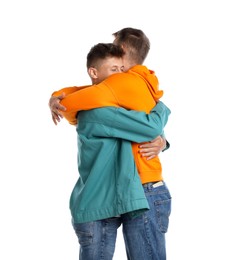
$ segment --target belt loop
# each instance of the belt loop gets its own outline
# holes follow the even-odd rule
[[[151,182],[149,183],[147,183],[143,184],[143,187],[149,191],[151,191],[153,188],[153,184],[155,183]]]

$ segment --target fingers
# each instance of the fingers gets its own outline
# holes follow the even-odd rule
[[[57,123],[57,119],[52,116],[52,119],[55,125],[57,125],[58,121]]]
[[[155,158],[157,155],[157,151],[156,150],[152,151],[146,150],[145,152],[143,149],[143,152],[140,152],[142,157],[146,157],[146,160],[149,160]]]
[[[62,110],[60,111],[64,111],[67,109],[62,105],[60,104],[60,100],[59,99],[55,100],[55,101],[52,105],[52,110],[55,111]],[[59,112],[58,113],[59,115]]]
[[[151,159],[157,156],[158,154],[159,148],[157,147],[153,147],[155,148],[144,148],[139,150],[139,152],[142,156],[143,157],[148,157],[145,159],[149,159],[147,158]]]
[[[162,151],[163,147],[164,146],[160,146],[161,145],[157,146],[149,147],[147,145],[147,148],[143,147],[138,151],[140,152],[142,156],[147,157],[152,156],[150,155],[154,155],[154,157],[156,156]]]
[[[65,93],[60,94],[62,95],[57,96],[57,98],[61,100],[65,97]]]
[[[145,156],[147,160],[149,160],[154,158],[163,150],[164,144],[164,140],[160,136],[155,139],[147,143],[145,143],[139,146],[140,150],[139,151],[144,158]]]
[[[65,95],[63,94],[61,95],[56,97],[54,96],[51,97],[49,101],[49,106],[50,110],[57,113],[58,114],[60,113],[56,111],[60,110],[63,111],[67,110],[66,109],[62,104],[61,106],[60,102],[64,97]]]
[[[52,119],[55,125],[56,125],[60,122],[63,117],[63,116],[60,111],[65,111],[66,109],[65,107],[60,104],[60,102],[65,96],[65,94],[64,93],[59,96],[56,97],[52,96],[49,100],[49,107],[51,111]]]
[[[153,155],[146,157],[146,160],[150,160],[156,157],[158,155]]]
[[[52,118],[53,121],[56,126],[58,122],[59,123],[60,122],[62,117],[60,117],[57,113],[53,112],[51,112]]]
[[[141,148],[152,148],[157,146],[157,144],[155,143],[148,142],[150,143],[145,143],[139,146]]]

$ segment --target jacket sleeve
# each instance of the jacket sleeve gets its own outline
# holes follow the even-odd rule
[[[121,108],[111,108],[113,107],[106,108],[102,108],[99,110],[103,113],[97,115],[101,115],[100,123],[108,127],[109,131],[103,131],[103,128],[101,128],[101,132],[95,134],[99,137],[110,137],[126,139],[127,140],[138,143],[145,142],[155,139],[159,135],[163,134],[163,130],[168,120],[168,118],[171,112],[170,110],[163,102],[159,101],[157,105],[153,109],[149,115],[145,113],[132,110],[128,110]]]
[[[66,97],[67,96],[69,96],[67,95],[77,92],[75,91],[79,91],[85,88],[91,87],[91,85],[86,85],[84,86],[72,86],[63,88],[57,91],[54,91],[52,94],[52,96],[58,96],[64,93]]]
[[[52,93],[52,96],[56,96],[55,97],[60,95],[64,93],[66,96],[79,90],[80,88],[81,87],[73,86],[71,87],[66,87]]]
[[[100,84],[91,86],[72,93],[66,96],[61,102],[62,105],[66,107],[66,113],[77,112],[83,110],[88,110],[105,106],[114,106],[118,107],[117,102],[113,94],[106,84],[100,83]]]
[[[100,84],[82,88],[76,90],[74,87],[75,92],[73,89],[63,89],[66,90],[66,95],[64,99],[60,102],[65,108],[66,106],[66,111],[62,111],[61,113],[68,122],[72,125],[76,125],[78,121],[77,120],[77,115],[78,111],[84,110],[88,110],[101,107],[112,106],[118,107],[117,102],[113,94],[107,86],[106,84],[100,83]],[[62,89],[60,92],[62,95]],[[57,91],[57,96],[59,93],[59,91],[58,93]]]
[[[58,96],[64,93],[66,97],[60,102],[65,108],[66,106],[66,111],[61,111],[61,113],[68,122],[73,125],[77,125],[77,112],[83,110],[88,110],[101,107],[108,106],[113,106],[118,107],[117,102],[114,96],[105,83],[101,83],[97,85],[90,85],[78,87],[77,86],[71,87],[67,87],[59,90],[52,93],[52,96]]]
[[[171,112],[169,108],[162,102],[160,101],[153,109],[150,114],[146,114],[142,112],[132,111],[134,110],[127,111],[123,109],[119,110],[113,124],[113,130],[112,132],[114,137],[126,139],[137,143],[150,141],[154,139],[158,136],[163,134],[163,130],[168,120],[168,118]]]
[[[56,97],[62,95],[63,93],[65,94],[65,98],[69,97],[67,96],[74,93],[74,95],[78,92],[86,88],[91,87],[91,85],[86,85],[84,86],[78,86],[66,87],[52,93],[53,94],[51,95]],[[67,121],[72,125],[76,125],[77,123],[77,111],[65,112],[61,111],[62,114]],[[68,102],[70,102],[69,100]]]

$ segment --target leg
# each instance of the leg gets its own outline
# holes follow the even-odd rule
[[[91,222],[85,223],[72,223],[80,245],[79,260],[101,260],[99,259],[108,260],[112,260],[114,253],[117,234],[117,230],[121,223],[120,218],[111,218],[107,219]]]
[[[169,222],[169,218],[171,211],[171,197],[168,189],[165,184],[161,186],[154,188],[151,182],[150,184],[144,185],[144,190],[149,203],[150,208],[151,209],[139,216],[133,219],[129,218],[129,214],[124,214],[122,217],[123,228],[123,232],[126,248],[128,260],[166,260],[166,253],[165,234],[167,231]]]

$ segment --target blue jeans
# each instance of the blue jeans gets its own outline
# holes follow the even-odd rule
[[[171,210],[171,197],[168,189],[164,182],[163,186],[153,187],[152,183],[143,185],[144,189],[150,208],[150,209],[132,220],[129,214],[124,214],[120,217],[112,218],[86,223],[73,223],[73,226],[79,241],[80,246],[79,259],[82,260],[112,260],[114,253],[117,234],[117,230],[122,223],[123,227],[123,233],[128,260],[166,260],[166,252],[165,233],[167,232]]]
[[[79,260],[111,260],[113,257],[115,249],[115,245],[117,234],[117,230],[121,224],[121,220],[120,216],[115,218],[112,218],[100,220],[92,222],[82,223],[72,223],[75,231],[78,238],[78,241],[80,245],[79,254]]]
[[[133,219],[129,219],[127,214],[122,216],[123,229],[123,233],[126,247],[127,257],[130,260],[166,260],[166,249],[165,234],[168,230],[169,218],[171,211],[171,198],[170,193],[166,185],[159,186],[154,188],[152,183],[143,185],[144,189],[150,208],[150,210],[146,211],[141,215]]]

